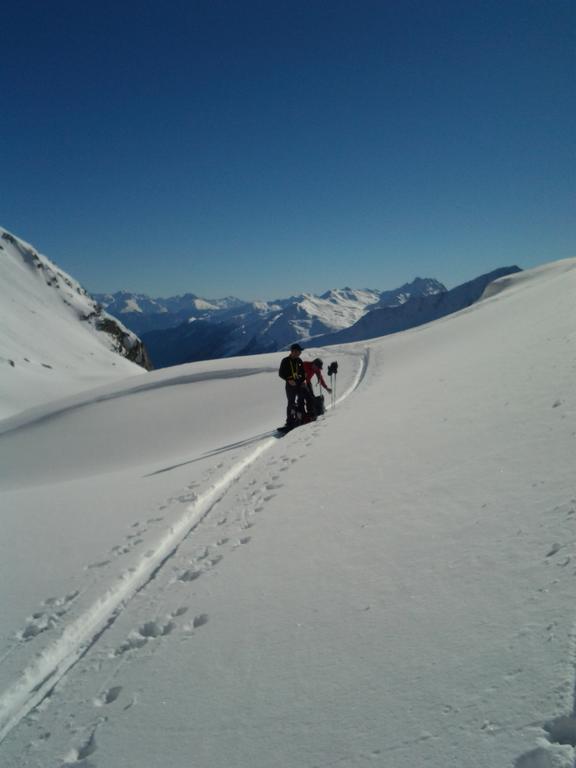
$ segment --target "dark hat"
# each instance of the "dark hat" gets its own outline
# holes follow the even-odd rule
[[[323,368],[323,361],[319,358],[317,358],[313,360],[313,365],[318,368],[321,369]]]
[[[295,343],[291,345],[290,350],[293,351],[291,350],[303,351],[303,348],[297,343]]]

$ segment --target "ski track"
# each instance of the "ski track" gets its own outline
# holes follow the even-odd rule
[[[94,601],[90,607],[65,627],[58,639],[42,651],[20,674],[17,680],[0,695],[0,744],[21,721],[49,697],[59,682],[76,663],[85,656],[122,613],[132,598],[149,584],[176,553],[180,545],[210,512],[239,478],[278,442],[277,437],[269,437],[220,477],[215,479],[203,494],[180,497],[182,501],[193,501],[153,549],[145,552],[139,562],[119,577],[116,584]],[[132,633],[125,643],[116,650],[115,655],[123,658],[127,652],[143,646],[152,638],[160,638],[171,633],[176,625],[172,620],[184,614],[188,608],[184,606],[164,623],[153,621],[147,622]],[[18,635],[21,641],[32,639],[38,634],[54,627],[49,614],[38,612]],[[360,362],[355,377],[349,386],[335,401],[335,406],[351,395],[363,381],[369,362],[369,354],[367,349],[358,355]],[[254,490],[254,513],[260,511],[264,503],[274,497],[275,491],[283,486],[277,483],[278,476],[273,474],[271,482],[266,483],[260,494]],[[69,762],[82,761],[95,750],[95,734],[100,722],[92,730],[85,744],[78,749]],[[107,706],[118,698],[121,688],[115,687],[102,692],[97,706]],[[49,607],[71,604],[81,592],[77,591],[62,598],[49,598],[44,604]],[[195,580],[203,571],[194,567],[183,570],[176,580],[183,582]],[[197,561],[205,560],[203,568],[215,566],[222,556],[211,556],[207,550],[196,557]],[[208,614],[199,614],[187,625],[190,631],[201,627],[209,621]],[[232,547],[236,548],[248,544],[251,536],[241,536]],[[105,567],[111,560],[106,559],[88,565],[87,569]],[[253,524],[244,515],[241,528],[247,531]],[[216,544],[221,545],[229,541],[224,538]],[[225,518],[218,525],[227,523]],[[63,610],[59,618],[66,614]]]

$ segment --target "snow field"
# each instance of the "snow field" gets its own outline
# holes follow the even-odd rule
[[[213,426],[201,381],[172,388],[170,395],[181,420],[169,419],[165,387],[123,398],[124,422],[108,401],[28,424],[0,438],[21,459],[12,466],[17,478],[2,496],[10,538],[1,557],[9,621],[0,669],[4,681],[31,665],[34,655],[53,646],[78,617],[126,571],[139,566],[145,547],[160,541],[211,487],[220,488],[202,521],[178,545],[34,711],[9,732],[0,750],[8,768],[73,765],[127,768],[144,765],[321,768],[326,766],[567,768],[574,765],[574,583],[576,563],[576,490],[574,481],[576,336],[576,260],[507,281],[505,289],[459,315],[400,335],[339,350],[344,390],[353,385],[358,359],[369,352],[358,389],[325,418],[276,441],[236,475],[229,473],[260,446],[251,440],[277,424],[282,385],[265,374],[228,379],[217,400],[227,397],[232,415],[252,396],[263,406],[253,410],[252,433],[235,416]],[[34,478],[51,442],[41,432],[57,434],[62,418],[76,435],[60,459],[51,458],[51,485],[28,485],[25,464]],[[100,446],[92,458],[101,475],[75,456],[98,428],[125,443],[113,472]],[[23,639],[26,623],[14,621],[23,604],[33,611],[33,594],[55,613],[55,625]],[[149,413],[156,432],[165,420],[166,431],[139,463],[133,459],[145,437],[135,426],[135,441],[121,436]],[[77,547],[68,559],[48,558],[55,572],[42,574],[40,552],[56,552],[63,529]],[[104,557],[103,542],[127,546],[127,553]],[[24,568],[10,550],[25,547],[31,556]],[[105,504],[97,489],[105,482],[112,486]],[[71,579],[71,566],[83,563],[87,569]],[[196,430],[185,418],[193,408]],[[157,395],[162,418],[154,419]]]
[[[19,720],[44,697],[115,617],[116,613],[148,580],[227,489],[248,467],[277,442],[271,431],[214,449],[214,437],[219,434],[214,418],[227,412],[216,407],[221,395],[216,385],[233,377],[237,388],[245,385],[240,398],[245,408],[234,428],[240,432],[252,428],[250,397],[262,399],[263,385],[255,386],[250,377],[263,372],[268,385],[271,369],[263,367],[259,369],[245,368],[223,370],[221,360],[211,366],[217,370],[180,376],[161,374],[156,382],[130,384],[90,396],[79,396],[59,404],[40,407],[4,422],[5,452],[4,472],[6,485],[63,481],[105,472],[114,461],[126,471],[143,436],[137,430],[140,407],[136,396],[153,392],[156,411],[165,388],[169,388],[171,410],[175,407],[173,387],[182,386],[183,381],[194,384],[196,408],[200,404],[211,430],[208,445],[196,439],[196,450],[212,446],[206,453],[210,457],[237,449],[243,452],[222,475],[211,482],[203,492],[190,492],[197,482],[186,488],[188,492],[177,497],[177,502],[193,501],[139,558],[134,558],[129,568],[121,572],[114,585],[98,596],[75,619],[67,615],[73,602],[81,595],[84,603],[95,590],[88,587],[70,591],[61,598],[46,598],[42,604],[44,610],[36,611],[17,635],[23,652],[27,643],[47,631],[65,627],[56,641],[48,644],[0,697],[0,741]],[[135,523],[136,530],[127,537],[127,544],[113,547],[109,556],[84,566],[88,570],[107,568],[116,557],[128,554],[134,546],[144,542],[145,527]],[[107,444],[108,429],[123,423],[120,419],[122,412],[133,428],[126,433],[131,442],[123,446],[111,457]],[[202,461],[202,453],[195,458],[149,472],[143,477],[153,477]],[[343,381],[349,385],[342,398],[356,387],[364,365],[359,356],[355,367]],[[93,443],[93,407],[99,405],[99,423],[105,439],[102,447]],[[161,428],[174,439],[177,424],[162,418],[152,428]],[[9,643],[0,664],[7,659],[14,663],[15,647]],[[126,414],[126,393],[131,395],[132,415]],[[58,442],[62,452],[50,453],[50,444]],[[36,448],[37,464],[31,461],[30,445]],[[90,444],[89,468],[86,461],[86,442]],[[156,455],[166,457],[161,443]],[[28,457],[24,465],[20,463],[22,456]],[[67,533],[73,532],[68,521]],[[163,517],[148,522],[158,523]],[[222,470],[224,461],[216,466]],[[80,464],[72,464],[79,457]]]

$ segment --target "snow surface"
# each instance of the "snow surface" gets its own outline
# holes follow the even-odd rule
[[[0,373],[0,418],[11,415],[30,405],[40,403],[102,383],[145,372],[142,368],[116,352],[116,343],[108,333],[97,331],[92,322],[96,312],[96,303],[76,281],[28,244],[0,227]],[[134,334],[114,320],[131,345],[138,341]],[[109,317],[105,313],[100,315],[101,320]]]
[[[284,394],[276,373],[281,354],[196,363],[125,380],[31,409],[0,422],[0,595],[0,764],[9,768],[156,768],[272,768],[384,767],[389,768],[567,768],[575,762],[574,590],[576,570],[576,387],[576,259],[505,278],[476,305],[434,323],[379,340],[304,353],[340,361],[336,406],[321,419],[278,440],[269,431],[283,420]]]

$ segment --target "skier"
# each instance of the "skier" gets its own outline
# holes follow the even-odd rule
[[[331,393],[332,389],[327,385],[322,375],[323,362],[320,358],[316,358],[312,362],[304,361],[303,364],[305,373],[306,385],[310,393],[310,397],[306,399],[306,411],[309,421],[315,420],[317,415],[321,415],[324,411],[323,402],[323,397],[318,404],[313,392],[312,379],[315,375],[321,388]]]
[[[311,391],[306,383],[306,375],[303,362],[300,358],[303,349],[297,342],[290,346],[290,354],[281,361],[279,369],[279,376],[286,381],[285,389],[287,398],[287,416],[286,425],[278,431],[286,432],[300,424],[305,404],[311,403],[310,407],[313,408],[313,403]]]

